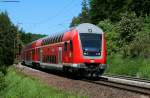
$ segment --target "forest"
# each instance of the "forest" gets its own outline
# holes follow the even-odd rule
[[[83,0],[82,4],[82,8],[81,11],[78,16],[74,16],[70,25],[70,27],[76,26],[81,23],[92,23],[102,28],[105,33],[106,38],[107,50],[107,60],[108,68],[107,72],[113,74],[117,74],[135,76],[145,78],[150,78],[150,25],[150,0]]]
[[[28,43],[38,39],[47,35],[35,34],[33,34],[29,32],[25,32],[23,29],[19,29],[19,27],[18,26],[13,24],[10,19],[7,12],[0,12],[0,92],[5,86],[5,82],[3,81],[5,81],[4,77],[7,73],[7,70],[9,66],[13,64],[16,58],[18,57],[21,50],[24,45],[28,44]]]

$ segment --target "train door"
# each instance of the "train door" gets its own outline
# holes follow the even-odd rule
[[[69,62],[68,53],[68,43],[66,42],[64,42],[64,46],[63,57],[65,63],[68,63]]]
[[[58,50],[58,63],[61,64],[62,62],[62,47],[59,47]]]
[[[32,62],[32,49],[30,52],[30,62]]]
[[[42,48],[40,48],[40,63],[42,63]]]
[[[32,60],[34,63],[35,59],[35,49],[32,49]]]

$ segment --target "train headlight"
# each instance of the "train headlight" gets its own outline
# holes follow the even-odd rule
[[[98,53],[95,54],[98,56],[100,56],[102,54],[98,52]]]
[[[85,53],[84,51],[84,55],[87,55],[86,51]]]

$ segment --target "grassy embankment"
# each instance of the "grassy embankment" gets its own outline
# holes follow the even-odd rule
[[[150,60],[149,58],[145,59],[141,58],[131,58],[133,59],[129,58],[131,59],[127,58],[123,59],[121,56],[118,55],[114,56],[108,57],[107,61],[108,65],[109,65],[107,70],[106,73],[121,75],[124,75],[137,77],[150,79]]]
[[[10,68],[7,75],[5,77],[6,83],[7,85],[5,89],[1,92],[0,93],[0,98],[87,98],[87,97],[79,95],[76,95],[70,92],[69,93],[64,91],[57,90],[56,88],[52,87],[49,86],[43,83],[39,80],[31,78],[32,77],[28,77],[21,73],[16,71],[14,68]]]

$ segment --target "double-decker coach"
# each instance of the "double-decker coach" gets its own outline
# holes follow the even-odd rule
[[[51,34],[50,36],[37,40],[27,45],[21,52],[21,57],[22,63],[36,67],[60,69],[62,69],[66,72],[71,71],[69,72],[74,72],[85,73],[92,76],[100,76],[105,71],[106,67],[106,51],[105,38],[104,33],[101,28],[89,23],[83,23],[65,32]]]

